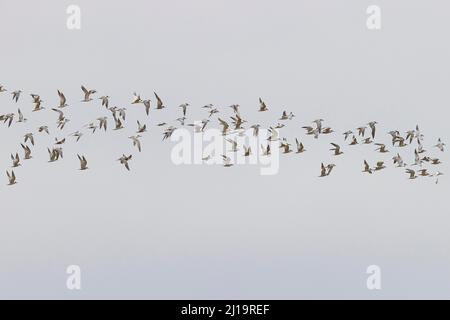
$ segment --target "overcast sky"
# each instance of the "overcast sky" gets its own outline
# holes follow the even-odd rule
[[[1,147],[0,168],[11,169],[10,153],[18,151],[24,134],[48,123],[52,135],[36,134],[34,158],[15,171],[19,184],[8,188],[6,176],[0,186],[2,204],[0,230],[0,298],[192,298],[253,299],[344,298],[450,298],[450,286],[448,176],[443,176],[437,185],[428,177],[410,182],[403,170],[392,167],[393,148],[387,155],[376,154],[374,145],[349,148],[343,140],[342,132],[378,120],[378,142],[389,143],[388,131],[396,129],[403,133],[419,123],[429,155],[442,157],[440,171],[448,173],[448,155],[432,147],[439,137],[448,142],[450,65],[448,36],[450,5],[443,1],[284,0],[280,1],[254,0],[84,1],[48,1],[0,0],[1,60],[0,82],[9,90],[23,89],[24,93],[18,104],[12,103],[9,91],[0,95],[0,114],[15,112],[19,106],[28,120],[27,124],[0,125]],[[190,102],[189,121],[200,120],[208,115],[199,107],[211,103],[221,107],[238,103],[249,124],[274,125],[284,109],[297,115],[282,132],[292,143],[297,136],[309,150],[303,155],[282,155],[278,175],[261,177],[257,166],[175,166],[170,159],[172,142],[162,142],[162,129],[155,125],[164,121],[174,125],[183,102]],[[98,100],[82,105],[81,83],[111,97],[111,104],[128,108],[125,130],[91,135],[88,131],[78,144],[68,137],[63,161],[48,164],[47,147],[52,147],[54,137],[63,138],[105,113]],[[130,106],[133,90],[152,100],[154,89],[163,97],[168,110],[153,111],[147,119],[142,106]],[[57,88],[64,91],[70,105],[66,114],[71,120],[64,132],[55,130],[56,114],[49,109],[58,105]],[[314,141],[301,127],[320,117],[338,133]],[[82,291],[71,291],[66,288],[66,266],[79,264],[82,274]],[[366,267],[375,264],[382,269],[382,291],[369,291],[366,286]],[[150,129],[143,138],[143,152],[138,154],[127,137],[135,132],[137,118],[147,123]],[[382,11],[382,30],[371,31],[366,28],[367,6],[377,3]],[[76,3],[81,9],[81,30],[71,31],[66,28],[66,7]],[[361,173],[364,158],[372,164],[384,159],[389,168],[371,176]],[[40,93],[47,110],[33,114],[30,93]],[[320,162],[337,164],[332,176],[319,180]],[[115,160],[124,153],[134,155],[129,173]],[[338,159],[331,155],[329,142],[342,144],[345,154]],[[76,153],[87,155],[90,170],[80,173]],[[259,96],[268,103],[269,112],[257,113]],[[408,163],[414,160],[412,147],[400,151]],[[229,119],[232,110],[224,107],[220,116]]]

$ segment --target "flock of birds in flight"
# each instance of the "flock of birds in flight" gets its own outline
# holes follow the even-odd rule
[[[402,135],[397,129],[387,132],[391,137],[392,147],[399,150],[409,145],[414,145],[414,162],[407,164],[403,159],[399,151],[395,151],[392,160],[395,167],[404,168],[408,178],[412,180],[421,177],[435,177],[435,184],[443,173],[439,171],[431,173],[428,168],[423,168],[424,164],[435,166],[441,164],[441,159],[427,156],[423,143],[424,137],[417,124],[415,128]],[[219,115],[221,111],[211,103],[202,107],[207,113],[207,118],[199,123],[186,125],[194,127],[195,132],[203,132],[211,121],[216,117],[222,133],[225,137],[246,130],[244,126],[248,121],[241,116],[240,106],[236,104],[229,106],[233,112],[230,121],[223,120]],[[280,137],[279,130],[285,126],[285,121],[293,120],[295,116],[292,112],[283,111],[278,123],[268,129],[270,135],[267,139],[268,143],[261,146],[261,155],[271,155],[271,142],[278,141],[283,154],[294,152],[300,154],[306,151],[305,145],[295,137],[295,147],[284,137]],[[350,146],[373,143],[376,147],[375,151],[383,154],[390,152],[385,144],[376,141],[378,122],[374,121],[353,130],[348,130],[343,133],[344,142]],[[20,167],[22,160],[32,160],[32,149],[35,145],[35,132],[24,133],[24,140],[20,144],[23,150],[23,157],[19,157],[19,152],[11,153],[12,171],[6,170],[9,186],[18,183],[14,169]],[[114,123],[114,130],[124,129],[127,108],[110,107],[110,97],[106,95],[98,98],[102,106],[111,112]],[[57,117],[56,128],[62,131],[70,120],[65,116],[64,109],[70,106],[63,92],[58,89],[59,104],[51,109]],[[336,132],[331,128],[324,125],[324,119],[317,119],[309,126],[302,126],[306,131],[306,135],[310,135],[317,139],[322,135],[327,135]],[[47,148],[50,163],[63,159],[63,146],[66,142],[66,138],[60,139],[56,138],[53,148]],[[9,128],[14,123],[23,123],[27,121],[19,107],[16,113],[0,115],[0,120]],[[82,127],[94,133],[98,130],[107,131],[109,120],[108,116],[102,116]],[[137,130],[135,135],[129,137],[134,147],[141,153],[141,135],[147,131],[147,125],[137,120]],[[386,168],[385,161],[378,161],[373,167],[364,159],[362,166],[362,173],[372,174]],[[150,99],[143,99],[135,92],[130,104],[144,106],[146,115],[149,116],[152,102]],[[43,101],[38,94],[30,94],[34,107],[31,112],[39,112],[46,109],[43,105]],[[92,102],[97,91],[81,86],[83,98],[80,102],[87,103]],[[187,111],[190,106],[187,102],[179,106],[182,116],[174,120],[184,127],[187,118]],[[329,177],[336,165],[332,163],[327,164],[321,163],[319,177]],[[164,127],[163,140],[169,139],[177,128],[164,122],[156,125],[160,127]],[[133,156],[124,154],[117,160],[128,170]],[[77,154],[80,164],[80,170],[88,170],[88,161],[85,155]],[[344,152],[342,147],[336,143],[331,143],[333,156],[341,156]],[[158,94],[154,93],[157,110],[166,109],[165,104]],[[231,153],[240,151],[237,141],[230,138],[225,139],[232,146]],[[11,92],[12,100],[16,103],[21,99],[23,92],[18,90]],[[46,124],[37,128],[37,133],[50,135],[50,128]],[[433,147],[444,153],[445,143],[439,138]],[[265,112],[269,110],[265,102],[260,97],[258,112]],[[222,157],[225,168],[233,166],[231,158],[225,154]],[[253,130],[253,136],[259,136],[260,124],[254,124],[249,127]],[[77,143],[84,134],[81,129],[69,135],[75,137]],[[243,145],[244,156],[250,156],[253,152],[250,147]],[[6,88],[0,84],[0,94],[7,92]],[[208,161],[212,156],[208,155],[203,157],[203,161]]]

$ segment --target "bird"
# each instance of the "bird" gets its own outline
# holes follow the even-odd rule
[[[77,155],[80,162],[80,170],[83,171],[88,169],[87,164],[88,166],[88,163],[85,157],[86,156],[83,156]]]
[[[270,126],[268,130],[270,134],[270,136],[266,139],[269,141],[278,141],[279,139],[279,134],[277,129],[271,127]]]
[[[219,110],[216,108],[214,108],[210,110],[209,113],[209,117],[213,117],[211,116],[217,113],[219,113]]]
[[[0,121],[3,120],[5,124],[7,121],[8,123],[8,128],[10,127],[14,119],[15,115],[14,113],[10,113],[5,115],[4,115],[0,117]]]
[[[163,101],[161,99],[155,91],[154,94],[157,100],[157,105],[156,109],[161,109],[165,108]]]
[[[320,134],[322,131],[322,123],[325,121],[322,119],[317,119],[312,122],[315,124],[316,124],[316,128]]]
[[[9,181],[8,185],[13,185],[17,183],[15,174],[13,170],[12,170],[10,174],[7,170],[6,173]]]
[[[225,135],[226,135],[229,129],[229,124],[225,121],[220,118],[218,118],[218,120],[220,124],[222,127],[222,134]]]
[[[62,148],[53,148],[51,151],[49,148],[47,149],[49,154],[50,159],[49,162],[54,162],[58,160],[60,159],[58,158],[63,158],[63,152]]]
[[[64,121],[65,117],[65,116],[64,112],[55,108],[52,108],[52,110],[58,113],[58,121]]]
[[[65,143],[66,139],[64,138],[60,140],[57,140],[59,139],[55,137],[55,145],[61,145]]]
[[[178,118],[175,120],[179,122],[181,126],[184,126],[185,124],[185,120],[188,118],[184,117],[179,117],[181,118]]]
[[[406,165],[403,160],[399,153],[397,153],[397,155],[392,158],[394,162],[394,164],[397,164],[397,167],[402,167],[406,166]]]
[[[137,133],[143,133],[147,131],[146,128],[147,128],[146,124],[142,125],[141,124],[139,120],[137,120],[137,122],[138,128]]]
[[[16,90],[18,91],[13,91],[11,94],[13,95],[13,99],[12,97],[13,101],[15,101],[17,103],[19,99],[22,92],[21,90]]]
[[[106,133],[107,129],[107,124],[108,118],[106,117],[101,117],[96,119],[98,120],[96,121],[99,121],[99,127],[101,131],[102,127]]]
[[[419,154],[416,148],[414,151],[415,161],[413,165],[418,165],[422,166],[422,161],[427,158],[421,159]]]
[[[444,149],[445,143],[442,142],[440,137],[438,140],[438,143],[434,146],[436,147],[442,152],[444,152]]]
[[[419,170],[419,175],[422,176],[430,176],[430,175],[427,170],[428,169],[423,169]]]
[[[121,162],[120,163],[124,165],[127,170],[130,171],[130,169],[128,161],[130,161],[132,159],[132,155],[127,156],[123,154],[121,158],[120,158],[117,160]]]
[[[249,146],[250,147],[243,146],[244,150],[244,156],[247,157],[251,155],[251,147]]]
[[[109,107],[109,98],[111,98],[107,95],[105,96],[103,96],[99,98],[102,102],[102,106],[106,106],[104,107],[108,109]]]
[[[340,155],[344,153],[341,150],[340,146],[334,143],[331,143],[331,145],[335,148],[330,149],[330,151],[334,151],[334,155]]]
[[[48,126],[42,126],[38,128],[38,132],[40,133],[43,132],[47,132],[45,133],[50,134],[49,131]]]
[[[123,125],[123,124],[120,119],[119,117],[114,116],[115,123],[115,127],[114,130],[119,130],[124,128]]]
[[[58,129],[63,130],[65,126],[70,120],[66,118],[62,120],[58,120],[57,123],[57,128],[60,128]]]
[[[163,140],[165,140],[171,137],[173,133],[177,128],[172,126],[171,126],[167,128],[163,134]]]
[[[136,146],[138,149],[140,153],[141,151],[141,143],[139,139],[140,138],[142,137],[139,135],[135,136],[130,136],[129,139],[131,139],[133,143],[133,146]]]
[[[185,103],[183,104],[182,104],[178,107],[181,108],[182,108],[183,116],[184,118],[186,115],[187,108],[189,105],[189,103]]]
[[[271,155],[271,149],[270,144],[266,144],[268,145],[265,147],[262,145],[261,144],[262,154],[263,156],[267,156]]]
[[[369,122],[368,125],[370,127],[371,131],[371,135],[373,139],[375,138],[376,128],[376,124],[379,124],[375,121],[371,121],[373,122]]]
[[[353,135],[353,137],[351,143],[348,145],[354,145],[358,144],[357,138]]]
[[[416,134],[415,130],[410,130],[406,132],[406,136],[405,140],[409,140],[410,145],[411,144],[415,136],[415,132]]]
[[[253,136],[256,137],[260,134],[259,133],[260,125],[258,124],[254,125],[253,124],[250,128],[254,129],[253,130]]]
[[[299,142],[297,138],[294,140],[296,141],[297,151],[296,153],[302,153],[306,151],[305,147],[304,147],[303,143]]]
[[[233,112],[237,115],[241,115],[240,114],[239,110],[240,106],[239,104],[232,104],[234,105],[230,105],[229,108],[232,108]]]
[[[79,131],[77,131],[75,132],[71,135],[77,138],[76,141],[77,142],[80,140],[83,135],[83,133]]]
[[[237,141],[236,140],[226,139],[227,143],[228,142],[232,145],[232,149],[229,151],[233,152],[237,152],[239,150]]]
[[[280,148],[284,149],[283,150],[283,153],[286,154],[292,152],[291,148],[290,150],[290,145],[284,138],[283,142],[280,142]]]
[[[144,100],[143,103],[145,107],[145,111],[148,117],[151,107],[151,100]]]
[[[98,127],[98,126],[93,123],[91,123],[85,126],[85,127],[90,130],[92,130],[92,133],[96,133],[95,132]],[[106,132],[106,129],[105,130]]]
[[[7,91],[3,85],[0,85],[0,93],[6,92]]]
[[[322,132],[320,133],[325,134],[330,134],[334,132],[332,128],[328,127],[324,127],[323,129],[322,127]]]
[[[230,167],[234,165],[231,162],[231,158],[227,157],[229,156],[223,155],[222,156],[223,162],[223,166],[226,167]]]
[[[23,147],[24,153],[24,159],[27,160],[31,159],[32,158],[31,154],[31,150],[27,145],[21,144],[22,149]]]
[[[15,168],[21,166],[20,161],[20,159],[18,153],[16,153],[15,156],[12,154],[11,155],[12,163],[12,167]]]
[[[336,165],[334,164],[328,164],[327,167],[327,176],[330,175],[330,174],[334,167],[336,167]]]
[[[24,118],[24,116],[21,111],[19,107],[18,112],[18,118],[19,118],[17,122],[20,123],[26,122],[27,120],[28,119]]]
[[[237,115],[230,117],[232,120],[232,124],[233,124],[235,128],[234,129],[236,130],[243,129],[242,126],[243,124],[247,122],[247,121],[242,119],[239,114],[235,114]]]
[[[408,145],[405,142],[405,138],[404,138],[400,136],[396,136],[393,140],[393,144],[395,147],[395,143],[398,143],[397,147],[404,147]]]
[[[133,100],[131,103],[134,104],[142,103],[143,101],[140,96],[140,95],[135,92],[132,94],[134,95]]]
[[[60,100],[58,108],[63,108],[68,106],[68,104],[66,102],[66,98],[62,91],[58,90],[57,91],[58,95]]]
[[[377,151],[381,153],[385,153],[389,152],[386,148],[385,144],[380,143],[376,143],[374,144],[380,147],[374,150]]]
[[[364,137],[365,135],[366,126],[362,126],[357,128],[358,134],[360,136]]]
[[[84,94],[84,100],[81,101],[83,102],[87,102],[92,101],[91,95],[95,94],[97,91],[94,89],[90,90],[86,89],[82,84],[81,88]]]
[[[347,131],[343,133],[344,137],[344,141],[346,141],[349,136],[353,134],[354,133],[350,130]]]
[[[260,107],[259,108],[259,112],[261,112],[268,111],[268,109],[266,103],[261,99],[263,98],[259,98]]]
[[[34,139],[34,137],[32,133],[31,133],[27,133],[26,135],[25,133],[24,139],[24,143],[27,143],[28,139],[34,147],[35,144]]]
[[[327,172],[327,168],[323,165],[325,164],[321,163],[321,172],[319,177],[324,177],[328,175]]]
[[[372,171],[367,161],[365,159],[364,162],[364,168],[363,172],[368,172],[366,173],[372,174]]]
[[[287,115],[287,111],[283,111],[282,116],[278,119],[281,120],[288,120],[289,118],[288,113]]]
[[[377,171],[379,171],[384,169],[387,167],[385,166],[383,161],[379,161],[376,163],[376,167],[372,170]]]
[[[410,169],[406,169],[406,173],[410,174],[409,175],[409,179],[415,179],[417,178],[416,173],[414,170]]]

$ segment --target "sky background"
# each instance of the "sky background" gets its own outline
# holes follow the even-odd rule
[[[448,174],[448,155],[432,147],[439,137],[448,142],[450,45],[446,39],[450,25],[448,17],[450,6],[446,1],[283,0],[279,1],[256,0],[74,1],[49,1],[0,0],[1,59],[0,82],[9,90],[23,89],[24,94],[16,105],[8,92],[0,94],[0,114],[15,112],[19,106],[29,122],[0,127],[0,168],[11,169],[10,153],[18,151],[24,134],[48,123],[52,136],[37,134],[34,158],[15,171],[19,184],[10,188],[1,182],[0,263],[0,298],[272,299],[328,298],[450,298],[450,282],[448,177],[444,175],[436,186],[433,179],[408,180],[405,172],[392,166],[393,149],[386,155],[376,154],[374,145],[350,148],[344,144],[341,133],[375,120],[379,122],[377,141],[389,143],[388,131],[398,129],[403,133],[419,124],[430,156],[441,156],[443,163],[438,169]],[[261,177],[257,166],[175,166],[169,157],[173,143],[161,141],[163,131],[155,124],[172,121],[181,115],[178,104],[190,102],[189,122],[207,117],[201,106],[212,103],[220,107],[238,103],[249,124],[259,123],[265,127],[275,124],[284,109],[297,115],[281,132],[292,142],[297,136],[309,150],[303,155],[282,155],[278,175]],[[125,130],[91,135],[88,131],[78,144],[68,137],[63,160],[49,165],[46,147],[52,147],[54,137],[62,138],[107,113],[98,100],[83,105],[82,100],[81,83],[111,97],[111,104],[128,108]],[[163,98],[168,109],[145,116],[142,106],[129,105],[134,91],[153,100],[154,89]],[[57,89],[63,90],[70,106],[65,113],[71,120],[64,132],[54,129],[57,116],[50,108],[58,105]],[[300,128],[320,117],[338,133],[314,140]],[[127,137],[135,132],[137,118],[151,127],[143,139],[143,152],[138,155]],[[366,28],[367,6],[377,4],[382,10],[382,30],[372,32]],[[66,28],[66,7],[72,3],[81,7],[81,31],[71,31]],[[66,289],[66,267],[79,264],[82,274],[82,291]],[[366,268],[375,263],[382,271],[382,291],[368,291]],[[364,158],[372,164],[381,159],[389,163],[387,170],[371,176],[361,173]],[[33,114],[30,93],[40,93],[47,110]],[[327,179],[319,179],[321,161],[338,165]],[[134,153],[129,173],[116,160],[124,153]],[[331,155],[329,142],[341,143],[345,154],[338,159]],[[91,170],[80,173],[77,152],[87,156]],[[259,96],[267,102],[270,112],[257,113]],[[412,147],[400,151],[406,162],[414,161]],[[228,120],[232,109],[222,107],[220,116]]]

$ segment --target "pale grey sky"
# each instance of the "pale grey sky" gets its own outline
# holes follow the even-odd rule
[[[267,0],[102,1],[0,0],[1,62],[0,83],[10,90],[21,89],[27,94],[15,105],[9,93],[0,94],[1,113],[15,112],[18,105],[29,119],[27,125],[0,126],[1,143],[0,168],[10,168],[9,153],[19,151],[23,134],[57,118],[51,110],[33,114],[29,93],[40,93],[48,109],[58,104],[56,89],[63,89],[71,105],[66,114],[72,120],[63,134],[53,129],[52,136],[36,135],[35,158],[16,170],[19,184],[11,188],[1,182],[0,265],[0,298],[255,298],[450,298],[450,285],[448,177],[444,175],[437,186],[432,179],[409,181],[402,169],[393,168],[390,157],[373,153],[374,145],[351,149],[339,160],[329,155],[329,141],[344,145],[341,133],[376,119],[379,123],[379,141],[389,142],[388,130],[397,129],[404,132],[420,124],[430,156],[443,157],[439,170],[449,174],[448,155],[432,147],[439,137],[448,142],[448,94],[450,45],[445,39],[450,23],[447,18],[450,7],[445,1]],[[293,154],[282,157],[278,176],[260,176],[257,167],[174,166],[170,160],[171,142],[161,142],[161,129],[154,125],[180,116],[179,103],[190,102],[192,119],[201,120],[204,115],[199,106],[211,103],[222,106],[238,103],[247,120],[267,126],[275,123],[285,108],[298,116],[281,132],[291,140],[299,136],[309,151],[300,157]],[[64,161],[48,165],[46,148],[52,146],[54,136],[63,137],[105,113],[98,101],[81,105],[81,84],[98,89],[98,96],[109,93],[113,105],[128,107],[128,118],[126,131],[84,136],[78,145],[69,138]],[[128,138],[135,130],[135,119],[145,119],[142,108],[129,105],[134,90],[151,99],[154,89],[164,98],[168,110],[151,114],[142,154],[136,154]],[[302,127],[321,117],[338,132],[318,141],[304,135]],[[76,263],[82,270],[82,291],[67,291],[65,268]],[[69,32],[66,27],[66,7],[72,3],[81,6],[82,30]],[[382,291],[369,291],[366,287],[366,267],[376,263],[382,270]],[[366,27],[366,8],[375,3],[382,9],[382,30],[369,32]],[[363,158],[373,163],[384,158],[390,166],[380,174],[370,176],[361,174]],[[337,168],[328,179],[317,179],[321,162],[335,161]],[[135,154],[128,173],[115,160],[123,153]],[[76,152],[87,155],[91,170],[79,173]],[[271,109],[263,115],[256,112],[260,95]],[[401,151],[408,163],[413,160],[411,148]],[[229,119],[231,109],[220,115]]]

